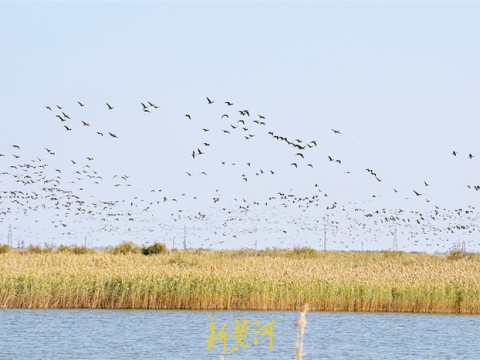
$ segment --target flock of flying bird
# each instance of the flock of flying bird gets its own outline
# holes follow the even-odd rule
[[[70,159],[67,164],[58,157],[56,149],[46,145],[38,155],[30,158],[23,154],[21,144],[12,144],[9,149],[2,149],[0,156],[0,179],[2,186],[0,193],[0,222],[6,227],[12,223],[18,243],[50,242],[55,243],[94,241],[117,243],[123,239],[138,242],[165,241],[175,247],[216,248],[318,246],[328,236],[330,248],[345,249],[375,248],[387,237],[402,239],[403,248],[412,250],[417,246],[433,247],[436,251],[449,249],[458,241],[467,239],[472,247],[479,245],[473,238],[480,230],[478,223],[479,217],[474,206],[458,209],[447,209],[434,203],[424,194],[431,182],[423,181],[423,190],[416,188],[407,191],[418,198],[424,197],[428,207],[422,211],[397,208],[390,210],[374,201],[382,195],[374,194],[362,201],[339,202],[332,193],[321,189],[314,173],[310,173],[311,186],[298,190],[279,191],[252,199],[245,196],[229,196],[224,194],[232,184],[214,179],[216,188],[212,194],[192,194],[193,186],[187,190],[153,188],[141,191],[135,188],[134,176],[126,174],[108,174],[97,169],[95,157],[91,154],[79,159]],[[235,141],[247,148],[258,139],[263,148],[275,142],[292,156],[280,170],[272,166],[262,167],[247,159],[241,161],[209,160],[209,166],[233,174],[242,184],[252,184],[253,178],[265,176],[295,176],[295,171],[328,167],[329,163],[338,167],[346,175],[351,175],[353,170],[344,168],[346,162],[331,154],[324,154],[323,163],[315,157],[320,143],[318,139],[304,139],[287,136],[273,130],[267,117],[244,107],[236,107],[233,101],[220,101],[207,97],[205,105],[218,111],[218,120],[213,128],[192,113],[180,115],[178,119],[194,129],[202,140],[185,152],[182,161],[185,165],[184,176],[188,178],[199,176],[210,179],[206,168],[194,171],[187,167],[203,166],[205,160],[215,153],[217,157],[227,154],[215,149],[215,141],[228,136],[227,142]],[[128,134],[120,134],[114,129],[105,129],[90,121],[75,118],[65,106],[50,105],[45,108],[68,134],[81,128],[90,130],[91,136],[108,137],[119,144]],[[148,115],[161,110],[161,106],[149,101],[141,101],[137,109]],[[364,171],[378,183],[385,180],[367,166]],[[341,141],[342,131],[331,127],[330,135]],[[104,110],[113,113],[118,108],[106,101]],[[474,192],[480,191],[480,184],[465,185]],[[89,105],[78,100],[76,106],[84,108]],[[470,153],[465,156],[473,162],[476,155]],[[408,193],[392,187],[392,193]],[[450,156],[461,156],[454,149]],[[111,199],[104,198],[110,193],[116,194]],[[275,183],[273,178],[267,178],[267,182]],[[102,189],[95,194],[95,187]]]

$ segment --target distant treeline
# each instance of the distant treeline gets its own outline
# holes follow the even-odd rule
[[[13,250],[26,253],[51,253],[56,252],[63,253],[84,254],[88,254],[97,251],[103,251],[114,254],[130,254],[128,253],[137,254],[150,255],[164,253],[169,251],[164,243],[156,242],[148,246],[139,246],[132,242],[122,242],[122,243],[112,248],[106,248],[101,250],[89,248],[86,246],[72,245],[68,246],[63,244],[59,245],[50,244],[46,243],[42,246],[38,245],[29,245],[28,247],[20,249],[15,249],[5,244],[0,246],[0,254],[9,252]]]

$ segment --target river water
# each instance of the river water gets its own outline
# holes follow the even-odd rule
[[[297,312],[231,311],[121,311],[99,310],[0,310],[0,359],[173,359],[178,360],[219,359],[226,343],[226,359],[294,359]],[[308,312],[306,318],[307,322],[304,340],[304,359],[480,359],[480,316],[399,314],[395,313],[332,313]],[[212,334],[217,339],[212,343],[207,343]],[[207,351],[209,344],[216,345]],[[256,336],[257,344],[253,344]]]

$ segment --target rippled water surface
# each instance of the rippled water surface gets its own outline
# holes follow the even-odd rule
[[[216,335],[226,322],[225,332],[227,346],[227,359],[294,359],[295,323],[298,316],[297,312],[205,311],[118,311],[96,310],[0,310],[0,359],[219,359],[224,345],[217,341],[215,348],[208,351],[206,341],[211,333],[212,315],[216,328]],[[480,316],[342,313],[318,313],[308,312],[304,344],[305,359],[480,359]],[[258,345],[253,345],[256,330],[273,321],[273,346],[269,349],[269,335],[257,333]],[[237,344],[236,337],[241,344],[243,338],[248,348],[239,346],[235,352],[230,352]],[[241,325],[245,319],[247,328],[243,334]],[[234,329],[238,318],[239,330]]]

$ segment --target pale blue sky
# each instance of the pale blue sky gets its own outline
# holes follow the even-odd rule
[[[96,158],[91,165],[110,182],[108,186],[83,185],[91,201],[139,198],[152,199],[151,189],[161,189],[170,197],[198,195],[199,200],[174,204],[186,213],[213,212],[218,211],[211,200],[218,188],[225,208],[236,207],[235,197],[259,202],[281,191],[310,196],[316,193],[315,182],[328,196],[310,217],[321,219],[325,208],[335,201],[344,206],[354,201],[369,209],[411,209],[427,213],[436,206],[449,209],[479,205],[480,192],[466,187],[480,184],[479,168],[480,62],[480,4],[476,2],[353,2],[180,2],[150,2],[0,3],[1,87],[2,130],[0,152],[8,155],[0,160],[4,169],[16,162],[11,145],[19,142],[25,159],[40,156],[53,169],[73,173],[72,159]],[[95,219],[68,216],[67,223],[78,221],[83,228],[64,238],[45,224],[32,231],[28,221],[21,216],[3,218],[1,233],[5,233],[10,222],[30,243],[49,237],[57,242],[79,242],[84,231],[100,245],[131,239],[125,225],[118,225],[117,236],[104,237]],[[317,245],[318,234],[297,233],[297,226],[264,222],[274,235],[258,236],[263,245]],[[250,124],[249,129],[257,136],[248,142],[235,135],[230,137],[220,131],[238,122],[241,109],[249,109],[254,119],[259,113],[266,116],[267,127]],[[289,165],[299,159],[294,149],[271,139],[267,130],[293,139],[316,140],[319,146],[310,150],[299,170]],[[170,224],[170,207],[158,222],[173,230],[131,227],[140,240],[151,241],[144,231],[169,239],[181,235],[186,219]],[[252,241],[229,237],[236,232],[256,228],[246,218],[237,230],[228,229],[223,247],[252,246]],[[70,133],[45,106],[57,104],[72,117]],[[284,224],[298,215],[294,210],[277,205],[270,210],[258,209],[263,215],[278,210]],[[212,238],[210,230],[224,228],[222,215],[217,225],[207,225],[200,220],[198,238]],[[114,174],[129,174],[132,187],[114,187]],[[204,142],[213,143],[204,157],[194,159],[189,155]],[[140,103],[150,101],[160,107],[151,113],[143,113]],[[391,239],[372,240],[370,248],[389,247]],[[275,170],[275,177],[255,176],[259,168]],[[95,135],[98,130],[117,133],[119,140]],[[403,240],[406,250],[431,249]],[[468,237],[470,247],[477,246],[478,231]],[[20,186],[3,179],[4,191]],[[372,168],[383,182],[378,182],[364,170]],[[50,216],[37,213],[40,223],[47,224]],[[328,155],[342,160],[342,165],[328,162]],[[56,155],[48,157],[43,147],[54,148]],[[239,163],[227,169],[220,161]],[[465,238],[461,235],[451,235],[450,242]],[[81,126],[80,119],[90,123],[92,129]],[[247,161],[256,164],[256,170],[244,166]],[[228,111],[231,116],[228,122],[220,116]],[[357,229],[358,239],[370,240]],[[334,135],[331,128],[341,129],[342,135]],[[415,198],[413,188],[425,195]],[[206,96],[217,101],[207,106]],[[349,242],[347,229],[341,240]],[[116,108],[108,112],[106,101]],[[249,182],[241,181],[248,170]],[[223,101],[236,103],[229,109]],[[352,224],[344,219],[345,230]],[[426,237],[435,239],[430,229]],[[359,248],[358,240],[349,247]],[[77,100],[87,104],[80,109]],[[183,116],[189,112],[192,122]],[[459,156],[450,155],[455,148]],[[469,152],[478,156],[468,159]]]

